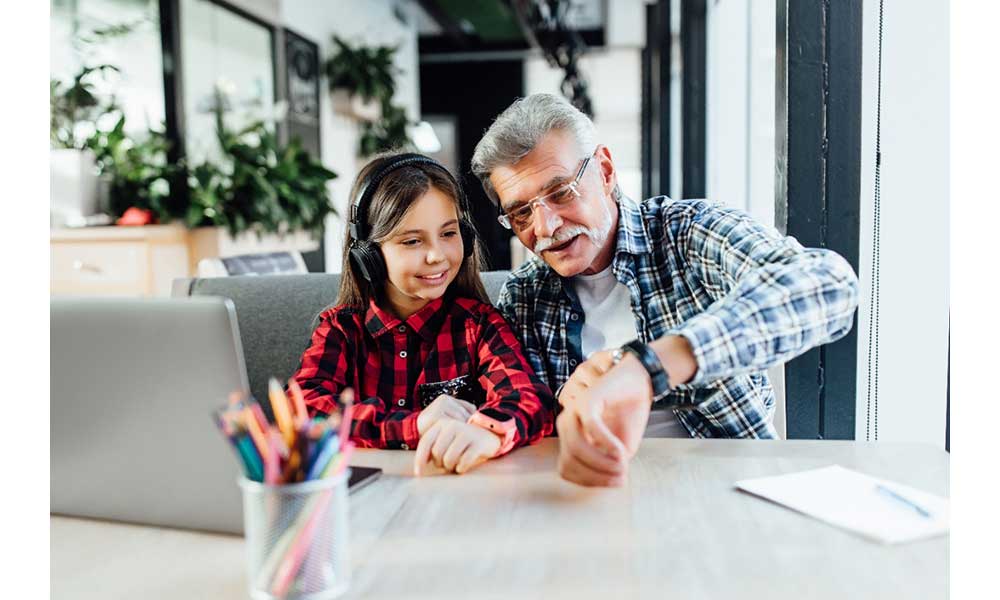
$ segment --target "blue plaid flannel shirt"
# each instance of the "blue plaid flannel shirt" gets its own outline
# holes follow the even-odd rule
[[[684,426],[693,437],[777,438],[773,422],[775,395],[765,369],[787,361],[813,347],[839,339],[851,330],[858,299],[858,279],[847,261],[831,250],[803,248],[798,241],[757,223],[744,212],[699,200],[673,201],[661,195],[639,203],[621,198],[613,271],[617,279],[629,289],[637,336],[645,343],[667,335],[681,335],[691,343],[698,367],[695,377],[666,396]],[[554,391],[559,389],[582,360],[582,329],[585,317],[572,287],[536,256],[514,271],[500,293],[498,307],[522,341],[524,352],[535,371]]]

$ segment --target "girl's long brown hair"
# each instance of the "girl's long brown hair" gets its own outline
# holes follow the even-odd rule
[[[418,163],[394,169],[382,179],[369,202],[363,219],[369,232],[369,240],[379,244],[395,229],[416,201],[426,193],[432,186],[446,195],[454,202],[460,219],[471,221],[470,215],[464,214],[464,208],[458,198],[462,195],[456,180],[432,165]],[[348,223],[344,238],[342,275],[337,303],[365,311],[373,297],[378,301],[384,295],[381,286],[374,287],[356,270],[350,259],[350,247],[353,241]],[[454,281],[449,285],[448,292],[490,303],[480,277],[480,266],[482,259],[482,249],[477,235],[472,255],[464,260]],[[371,173],[385,165],[390,159],[400,153],[394,152],[377,156],[361,169],[353,184],[350,197],[353,204],[361,185]]]

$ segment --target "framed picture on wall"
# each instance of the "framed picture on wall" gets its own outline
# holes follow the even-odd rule
[[[285,45],[286,81],[288,108],[286,120],[289,138],[299,138],[304,148],[316,156],[321,156],[320,139],[320,64],[319,49],[317,44],[290,30],[284,29]]]

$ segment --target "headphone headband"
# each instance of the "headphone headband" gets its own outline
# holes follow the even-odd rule
[[[349,225],[351,236],[355,241],[366,240],[369,233],[366,221],[366,214],[369,202],[384,178],[393,171],[406,166],[423,164],[435,167],[445,174],[458,190],[460,211],[467,214],[464,192],[459,182],[444,165],[433,159],[424,155],[415,153],[404,153],[387,158],[385,163],[363,182],[351,207]]]

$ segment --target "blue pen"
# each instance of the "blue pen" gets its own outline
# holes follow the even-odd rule
[[[326,441],[322,446],[308,473],[307,479],[312,480],[318,478],[332,458],[339,450],[339,445],[337,442],[337,436],[333,435],[327,437]]]
[[[892,500],[901,505],[913,510],[923,517],[928,518],[932,517],[931,513],[913,501],[882,485],[878,484],[876,488],[877,493],[887,498]]]

